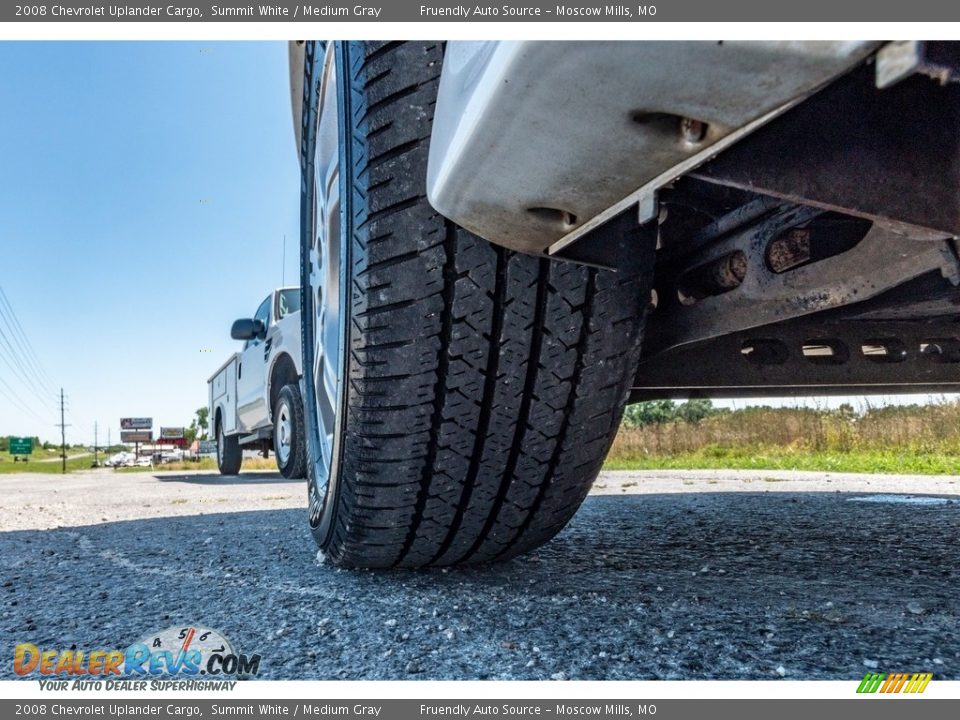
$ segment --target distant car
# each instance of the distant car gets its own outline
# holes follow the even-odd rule
[[[165,451],[160,454],[160,462],[167,463],[179,462],[183,460],[183,451],[179,449],[174,449]]]
[[[133,465],[135,459],[132,453],[122,451],[109,457],[104,464],[111,467],[128,467]]]
[[[137,458],[134,464],[138,467],[153,467],[153,461],[151,457],[141,457]]]

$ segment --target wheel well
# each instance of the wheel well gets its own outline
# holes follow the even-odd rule
[[[222,412],[220,407],[217,407],[215,412],[214,425],[215,440],[221,431],[222,423]]]
[[[289,355],[283,354],[276,361],[271,372],[270,381],[270,412],[272,417],[281,389],[286,385],[292,383],[297,383],[299,379],[295,363]]]

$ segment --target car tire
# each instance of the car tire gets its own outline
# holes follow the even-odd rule
[[[290,479],[301,479],[306,477],[306,452],[304,434],[304,415],[302,399],[298,386],[294,384],[287,384],[280,391],[274,411],[274,452],[278,468],[284,477]]]
[[[627,229],[613,238],[618,272],[519,254],[486,242],[440,216],[425,199],[428,146],[443,54],[442,43],[347,43],[306,46],[301,157],[303,171],[301,221],[304,375],[310,524],[316,541],[331,563],[355,567],[417,567],[505,560],[543,544],[562,529],[582,503],[617,431],[639,356],[643,321],[650,294],[654,244]],[[322,155],[331,107],[336,96],[337,157]],[[338,335],[331,334],[335,299]]]
[[[239,443],[239,439],[237,435],[224,435],[219,420],[217,426],[217,454],[218,468],[221,474],[230,476],[237,475],[240,469],[242,462],[242,453]]]

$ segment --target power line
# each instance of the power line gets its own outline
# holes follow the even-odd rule
[[[13,355],[24,369],[25,375],[29,369],[31,380],[36,379],[38,386],[42,386],[46,393],[55,394],[54,386],[43,366],[12,306],[2,287],[0,287],[0,316],[4,321],[23,358],[26,362],[26,368],[17,359],[17,352],[4,333],[4,339]]]
[[[53,394],[53,384],[2,287],[0,287],[0,316],[7,328],[9,335],[0,328],[0,337],[14,363],[5,355],[0,354],[6,364],[20,380],[24,388],[29,389],[39,398],[49,393]],[[62,472],[66,471],[66,453],[65,430],[69,425],[65,421],[66,402],[62,386],[59,392],[61,442]],[[0,377],[0,379],[13,397],[6,392],[2,394],[16,404],[41,422],[45,422],[16,392],[6,380]],[[46,405],[41,400],[41,408]]]
[[[26,386],[29,385],[31,392],[39,396],[45,393],[31,378],[25,369],[16,352],[2,329],[0,329],[0,340],[2,340],[9,350],[9,355],[13,360],[16,365],[16,369],[5,355],[4,360],[14,373],[18,373],[19,380]]]
[[[22,344],[27,350],[28,357],[32,359],[33,363],[37,370],[41,380],[47,385],[49,390],[53,392],[55,388],[55,384],[47,372],[33,346],[25,332],[13,307],[1,285],[0,288],[0,304],[5,305],[22,340]],[[0,307],[0,314],[2,314],[2,307]]]
[[[20,410],[31,415],[37,420],[45,425],[50,423],[42,418],[25,403],[4,378],[0,377],[0,381],[8,389],[9,393],[0,388],[0,393],[5,397]]]
[[[0,376],[0,380],[8,390],[10,394],[4,393],[6,397],[19,406],[21,410],[27,412],[46,424],[48,422],[40,418],[39,414],[34,411],[32,406],[24,400],[2,376]],[[3,359],[12,370],[13,367],[5,357]],[[9,397],[11,393],[15,399]]]
[[[41,393],[46,394],[52,392],[51,387],[47,385],[31,362],[30,358],[6,317],[2,316],[2,307],[0,307],[0,316],[7,324],[7,328],[15,343],[21,347],[17,349],[0,327],[0,336],[8,349],[9,353],[23,373],[23,377],[27,379],[34,389]]]
[[[0,338],[2,342],[0,356],[12,373],[9,377],[19,380],[22,390],[26,390],[30,397],[28,401],[23,398],[6,379],[0,378],[7,390],[2,394],[22,411],[32,416],[44,424],[49,425],[33,407],[38,403],[43,415],[47,415],[50,407],[41,399],[47,395],[49,388],[44,391],[42,379],[34,367],[25,365],[21,357],[29,363],[31,358],[24,342],[30,343],[25,334],[21,340],[14,326],[19,323],[12,311],[9,300],[0,287],[0,315],[9,331],[9,335],[0,328]],[[3,310],[4,304],[10,309],[5,312]]]

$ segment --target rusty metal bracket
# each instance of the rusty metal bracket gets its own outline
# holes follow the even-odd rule
[[[731,290],[689,302],[663,302],[650,318],[646,342],[649,352],[658,352],[677,346],[844,306],[869,299],[934,269],[953,282],[958,278],[957,256],[949,239],[933,240],[906,237],[890,229],[874,225],[857,245],[846,252],[783,272],[777,273],[768,266],[767,250],[771,242],[786,230],[806,222],[820,211],[811,208],[795,207],[780,213],[757,227],[751,227],[734,234],[708,248],[695,261],[699,266],[738,251],[743,254],[747,264],[740,284]]]

